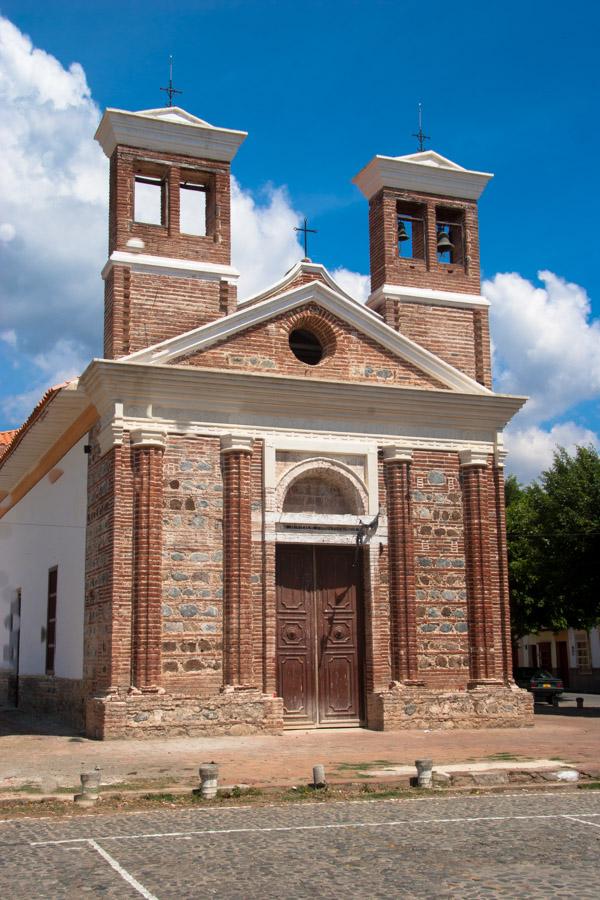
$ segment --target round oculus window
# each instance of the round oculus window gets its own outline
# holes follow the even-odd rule
[[[306,329],[294,329],[289,336],[289,345],[291,350],[298,360],[309,365],[316,365],[323,359],[324,353],[324,348],[320,341],[313,332]]]

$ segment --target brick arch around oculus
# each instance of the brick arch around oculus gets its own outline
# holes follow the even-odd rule
[[[283,475],[276,488],[275,499],[277,512],[295,512],[337,515],[342,514],[363,515],[368,508],[368,495],[365,485],[350,467],[336,460],[318,457],[304,460],[296,464]],[[320,485],[330,489],[328,497],[326,489],[322,498],[326,505],[328,499],[335,508],[298,508],[303,486],[307,487],[303,497],[310,499],[311,491],[317,496],[315,489]]]
[[[294,330],[304,330],[310,332],[317,338],[323,349],[323,355],[320,363],[334,354],[337,346],[335,320],[318,307],[311,305],[295,312],[285,321],[285,327],[288,337]]]

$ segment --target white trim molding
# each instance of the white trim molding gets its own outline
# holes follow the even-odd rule
[[[387,445],[383,447],[383,463],[402,462],[411,463],[413,459],[413,450],[396,445]]]
[[[472,449],[466,449],[459,452],[459,459],[461,468],[480,466],[486,467],[488,463],[488,454],[484,451]]]
[[[293,266],[280,280],[266,289],[239,302],[238,306],[241,307],[257,303],[271,296],[283,293],[299,274],[307,274],[318,275],[325,283],[331,289],[353,302],[359,302],[340,287],[330,274],[324,265],[319,263],[315,263],[310,260],[302,259]]]
[[[238,434],[227,434],[221,436],[221,453],[238,452],[247,452],[252,453],[253,447],[253,438],[250,436],[246,436]]]
[[[230,162],[247,136],[247,132],[216,127],[178,107],[164,107],[135,112],[111,108],[106,109],[95,134],[95,140],[99,143],[107,157],[111,157],[117,145],[167,152],[220,161]]]
[[[233,313],[176,337],[136,352],[122,359],[123,364],[166,364],[201,351],[218,342],[222,342],[244,330],[302,306],[314,303],[374,340],[397,357],[410,363],[432,377],[451,390],[465,393],[492,396],[492,392],[481,384],[386,324],[378,313],[317,281],[313,281],[251,305],[247,305]]]
[[[386,298],[392,298],[400,302],[415,303],[436,306],[471,309],[487,309],[490,305],[489,301],[481,295],[437,290],[388,284],[384,284],[369,296],[367,303],[370,308],[378,310]]]
[[[159,256],[123,251],[113,251],[102,270],[101,277],[105,280],[114,266],[120,265],[129,267],[132,271],[150,274],[163,274],[176,277],[189,278],[201,278],[205,280],[219,281],[224,280],[235,284],[239,277],[239,272],[232,266],[195,260]]]
[[[490,173],[468,170],[431,150],[398,157],[392,157],[377,155],[352,179],[367,199],[371,199],[379,190],[385,187],[403,190],[444,195],[464,199],[478,200],[487,184],[494,176]]]
[[[165,449],[167,441],[167,432],[161,429],[143,428],[135,429],[130,432],[130,443],[132,447],[137,449],[154,448]]]

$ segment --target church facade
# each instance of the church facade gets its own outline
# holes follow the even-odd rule
[[[362,725],[374,729],[493,727],[532,724],[532,698],[513,684],[504,514],[502,430],[524,400],[492,392],[487,300],[480,295],[477,202],[491,175],[465,169],[430,150],[396,158],[376,156],[354,179],[369,205],[371,293],[366,306],[347,294],[322,265],[303,258],[276,284],[252,298],[238,298],[230,244],[230,165],[246,134],[210,125],[177,107],[133,113],[108,109],[95,135],[110,160],[109,254],[102,275],[105,286],[104,351],[76,381],[52,389],[9,443],[0,463],[4,635],[2,681],[5,691],[25,708],[56,711],[98,738],[168,734],[239,734],[295,728]]]

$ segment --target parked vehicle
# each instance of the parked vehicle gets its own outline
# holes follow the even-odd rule
[[[519,686],[532,692],[535,700],[546,700],[552,704],[554,697],[560,696],[563,692],[564,688],[562,680],[548,672],[547,670],[523,667],[516,669],[515,676],[515,681]]]

